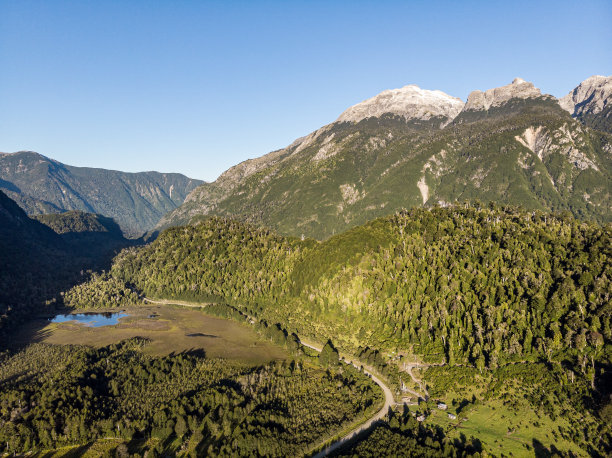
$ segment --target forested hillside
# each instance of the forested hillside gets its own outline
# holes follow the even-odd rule
[[[112,269],[112,275],[155,297],[222,298],[249,307],[259,314],[273,314],[311,335],[323,329],[347,348],[357,348],[349,336],[357,331],[360,342],[386,349],[415,345],[421,354],[489,367],[533,353],[549,357],[564,349],[591,350],[600,353],[610,336],[611,227],[579,222],[568,216],[519,211],[512,208],[454,207],[428,210],[417,209],[380,219],[320,243],[280,237],[265,230],[224,219],[211,219],[192,226],[169,229],[148,247],[121,252]]]
[[[67,212],[36,215],[32,218],[50,227],[55,232],[59,234],[75,233],[106,233],[117,238],[122,237],[121,229],[113,219],[96,214],[79,211],[69,211]]]
[[[116,297],[118,285],[129,284],[149,296],[207,300],[221,298],[269,322],[281,322],[288,330],[320,340],[331,338],[341,348],[356,354],[367,346],[381,351],[386,361],[377,363],[382,371],[393,355],[418,355],[424,362],[471,368],[484,375],[510,364],[545,363],[553,375],[560,364],[564,369],[556,377],[571,381],[570,399],[581,399],[582,407],[596,417],[606,409],[610,388],[607,377],[611,362],[612,227],[577,221],[567,214],[547,214],[491,205],[487,207],[460,206],[404,211],[359,227],[321,243],[283,238],[263,229],[215,217],[192,226],[169,229],[148,247],[125,251],[116,259],[109,276],[75,288],[66,295],[68,304],[80,304],[95,291],[104,291],[108,299]]]

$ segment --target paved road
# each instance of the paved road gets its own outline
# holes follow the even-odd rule
[[[319,458],[324,457],[345,444],[359,434],[372,428],[375,423],[383,418],[388,412],[389,408],[393,406],[395,402],[392,392],[386,384],[372,373],[360,362],[345,358],[345,362],[352,365],[357,368],[364,367],[363,372],[371,377],[374,382],[383,390],[385,397],[385,402],[383,406],[374,416],[364,423],[358,426],[342,437],[331,444],[320,452],[313,456],[313,458]],[[322,348],[302,341],[301,344],[318,352],[322,352]]]

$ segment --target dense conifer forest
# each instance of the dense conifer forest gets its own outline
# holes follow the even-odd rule
[[[17,354],[1,357],[0,367],[0,451],[13,453],[54,449],[66,445],[90,443],[96,440],[115,440],[133,453],[150,456],[181,453],[187,456],[283,456],[307,454],[346,423],[377,408],[381,395],[372,382],[350,366],[327,365],[329,369],[321,368],[314,360],[304,357],[255,366],[223,359],[208,359],[199,351],[153,358],[142,351],[147,345],[146,340],[136,338],[96,350],[90,347],[32,344]],[[121,456],[121,450],[115,450],[114,454]]]
[[[66,304],[77,306],[91,305],[89,297],[97,297],[101,306],[139,300],[133,290],[152,297],[228,302],[243,312],[320,342],[331,338],[334,345],[369,362],[398,390],[403,362],[416,357],[430,369],[424,374],[432,395],[444,396],[444,385],[457,380],[453,371],[470,371],[471,381],[477,380],[489,387],[474,394],[475,398],[500,399],[510,404],[521,396],[529,406],[553,419],[561,415],[580,431],[576,434],[558,432],[594,454],[610,449],[610,383],[611,359],[612,227],[577,221],[567,214],[552,214],[491,205],[406,210],[356,228],[323,242],[282,237],[262,228],[214,217],[190,226],[169,229],[148,247],[125,250],[117,257],[110,272],[65,293]],[[504,393],[503,384],[518,385],[516,390]]]
[[[578,369],[584,360],[608,361],[610,333],[612,228],[576,221],[568,216],[519,211],[514,209],[453,207],[429,210],[417,209],[380,219],[322,243],[280,237],[265,230],[224,219],[213,218],[196,225],[170,229],[146,248],[125,250],[116,258],[112,271],[66,293],[66,304],[75,306],[104,293],[99,303],[106,304],[106,298],[131,297],[129,285],[147,296],[206,300],[225,299],[264,319],[271,317],[304,335],[332,337],[339,346],[356,351],[358,342],[383,350],[414,347],[415,352],[432,361],[471,364],[480,370],[526,359],[569,358]]]

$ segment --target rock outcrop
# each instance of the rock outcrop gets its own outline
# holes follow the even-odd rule
[[[567,111],[574,117],[579,117],[585,114],[598,114],[608,107],[612,102],[612,76],[604,77],[606,76],[595,75],[587,79],[565,96],[559,100],[561,107]]]
[[[542,97],[541,90],[537,88],[531,83],[519,78],[515,78],[512,83],[504,86],[487,90],[485,92],[478,90],[474,91],[469,94],[467,102],[462,110],[466,111],[471,110],[477,111],[482,110],[488,110],[492,107],[497,107],[502,105],[512,99],[516,98],[520,98],[524,99]]]

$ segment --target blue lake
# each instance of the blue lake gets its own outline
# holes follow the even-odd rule
[[[115,313],[106,312],[104,313],[92,313],[72,314],[58,315],[49,320],[54,323],[59,323],[73,321],[79,322],[91,327],[98,327],[118,324],[117,323],[120,318],[128,316],[128,314],[119,312]]]

